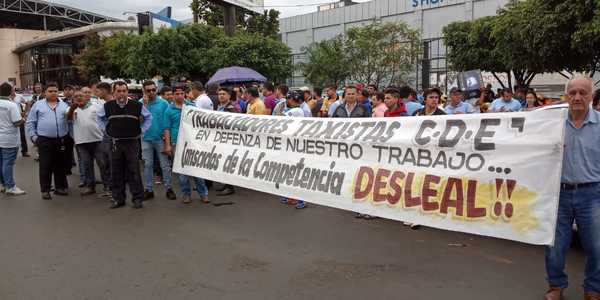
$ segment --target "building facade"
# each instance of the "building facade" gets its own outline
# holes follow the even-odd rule
[[[344,33],[346,29],[376,22],[394,22],[401,21],[406,23],[413,28],[420,30],[424,48],[423,58],[415,62],[414,75],[407,79],[412,85],[420,88],[436,85],[446,88],[453,83],[455,74],[449,73],[446,58],[446,48],[442,39],[442,30],[447,24],[457,21],[467,21],[496,14],[497,10],[507,4],[509,0],[375,0],[342,7],[280,19],[280,32],[282,40],[292,49],[294,63],[302,62],[306,59],[304,47],[308,46],[312,43],[333,38]],[[289,84],[296,87],[307,84],[298,69],[290,80]]]

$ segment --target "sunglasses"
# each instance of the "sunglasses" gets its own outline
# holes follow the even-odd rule
[[[158,90],[156,89],[146,89],[145,91],[148,93],[152,92],[156,92]]]

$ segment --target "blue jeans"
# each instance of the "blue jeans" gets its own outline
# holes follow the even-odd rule
[[[171,164],[168,156],[162,152],[164,149],[164,142],[161,140],[157,140],[155,141],[142,141],[142,157],[144,161],[144,187],[146,191],[153,191],[154,161],[154,149],[158,154],[160,165],[162,171],[162,175],[164,184],[167,189],[172,189],[171,172]]]
[[[191,190],[190,179],[193,180],[196,186],[196,189],[201,197],[207,197],[208,195],[208,190],[206,185],[204,179],[195,177],[187,176],[188,175],[179,174],[179,176],[178,176],[181,189],[184,196],[191,196]]]
[[[586,259],[584,288],[586,292],[591,292],[600,293],[600,183],[595,184],[571,190],[561,189],[559,203],[555,242],[554,246],[547,246],[545,253],[546,268],[549,285],[562,288],[568,287],[568,277],[564,270],[565,268],[566,254],[571,243],[573,221],[577,223],[578,233],[586,255]]]
[[[17,155],[19,147],[13,148],[0,148],[0,157],[1,175],[0,173],[1,182],[5,188],[9,189],[15,186],[13,175],[13,168]]]

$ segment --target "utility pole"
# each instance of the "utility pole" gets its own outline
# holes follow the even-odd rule
[[[235,34],[235,30],[237,25],[236,14],[236,7],[233,5],[229,3],[222,3],[223,8],[224,12],[224,27],[225,31],[228,36],[232,36]]]

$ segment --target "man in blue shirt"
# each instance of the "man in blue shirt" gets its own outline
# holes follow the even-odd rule
[[[513,98],[513,91],[509,88],[505,88],[502,93],[502,96],[492,102],[490,109],[491,112],[516,112],[521,111],[522,107],[519,101]]]
[[[400,96],[405,105],[406,109],[406,114],[409,116],[413,116],[415,112],[425,107],[421,104],[413,100],[412,99],[411,95],[414,90],[411,87],[407,86],[403,86],[398,89],[398,91]]]
[[[573,221],[577,224],[579,237],[586,256],[584,287],[586,300],[600,300],[600,146],[600,112],[591,109],[593,87],[591,78],[585,77],[576,77],[567,83],[566,98],[569,105],[569,112],[566,125],[561,183],[559,203],[554,245],[546,247],[545,260],[546,264],[547,278],[550,288],[546,295],[547,300],[561,299],[563,290],[568,286],[568,278],[565,272],[566,255],[571,243]]]
[[[171,172],[171,163],[169,158],[165,153],[165,144],[170,142],[165,140],[165,132],[166,128],[165,119],[165,113],[169,106],[168,102],[157,96],[157,87],[153,81],[147,81],[143,83],[143,90],[144,96],[140,101],[144,106],[152,115],[152,125],[144,134],[142,140],[142,157],[144,161],[144,197],[146,200],[154,198],[153,188],[154,166],[154,155],[157,154],[159,159],[162,172],[163,181],[166,189],[166,197],[171,200],[176,200],[176,195],[172,189]]]
[[[47,200],[51,199],[50,193],[51,187],[51,180],[54,175],[55,195],[67,195],[68,184],[66,174],[67,169],[70,163],[66,159],[66,142],[65,137],[69,134],[68,124],[66,116],[69,106],[64,102],[58,100],[58,86],[54,83],[49,83],[46,88],[45,99],[36,102],[30,110],[26,124],[26,131],[33,143],[37,145],[39,153],[39,179],[43,199]]]
[[[450,103],[446,106],[444,110],[445,110],[446,114],[450,115],[455,114],[471,114],[474,110],[472,105],[463,101],[463,95],[461,90],[457,87],[453,87],[450,91]]]

